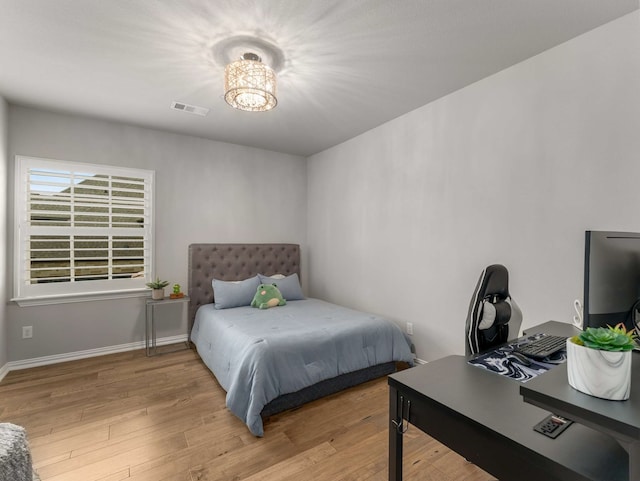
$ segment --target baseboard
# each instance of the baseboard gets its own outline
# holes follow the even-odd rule
[[[9,371],[9,365],[8,363],[0,367],[0,383],[2,380],[6,375]]]
[[[59,363],[123,352],[146,348],[144,340],[136,342],[87,350],[41,357],[17,361],[10,361],[0,369],[0,382],[8,371],[25,369]],[[155,345],[159,346],[177,343],[187,341],[188,335],[182,335],[172,336],[158,339]]]
[[[0,368],[0,382],[5,377],[7,373],[14,370],[18,370],[76,360],[141,349],[145,348],[145,341],[138,341],[136,342],[93,349],[41,357],[17,361],[10,361]],[[172,344],[187,341],[187,335],[178,335],[157,339],[157,346]],[[414,358],[415,363],[420,365],[427,364],[427,361],[418,358]]]

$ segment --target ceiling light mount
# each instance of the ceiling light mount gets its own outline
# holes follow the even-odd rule
[[[242,58],[245,60],[250,60],[259,62],[263,62],[262,61],[261,57],[254,53],[250,52],[245,52],[247,53],[244,53]]]
[[[223,68],[230,63],[238,59],[243,57],[245,53],[250,52],[260,57],[262,62],[271,67],[272,70],[279,74],[285,69],[286,65],[284,53],[281,48],[276,45],[276,43],[254,35],[235,35],[217,41],[211,45],[211,57],[214,63]]]
[[[225,67],[224,97],[226,102],[231,106],[237,109],[247,111],[267,111],[272,109],[277,105],[276,90],[276,75],[272,68],[262,63],[260,56],[252,52],[245,52],[240,59],[230,63]]]

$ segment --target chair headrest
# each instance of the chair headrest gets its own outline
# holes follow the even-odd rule
[[[496,296],[500,299],[505,299],[509,297],[509,276],[508,271],[505,266],[499,264],[495,264],[487,267],[485,271],[485,276],[482,284],[479,290],[480,297],[484,299],[490,296]]]

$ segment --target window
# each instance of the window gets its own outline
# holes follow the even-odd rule
[[[145,287],[145,283],[149,281],[153,256],[152,247],[152,195],[154,172],[142,170],[17,156],[15,196],[16,241],[15,301],[41,298],[133,293]]]

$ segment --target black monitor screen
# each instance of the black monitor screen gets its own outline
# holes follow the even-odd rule
[[[640,298],[640,234],[636,233],[592,231],[586,231],[585,242],[584,305],[584,317],[583,328],[611,326],[623,322],[629,330],[635,327],[635,316],[634,312],[637,308],[637,303]]]

